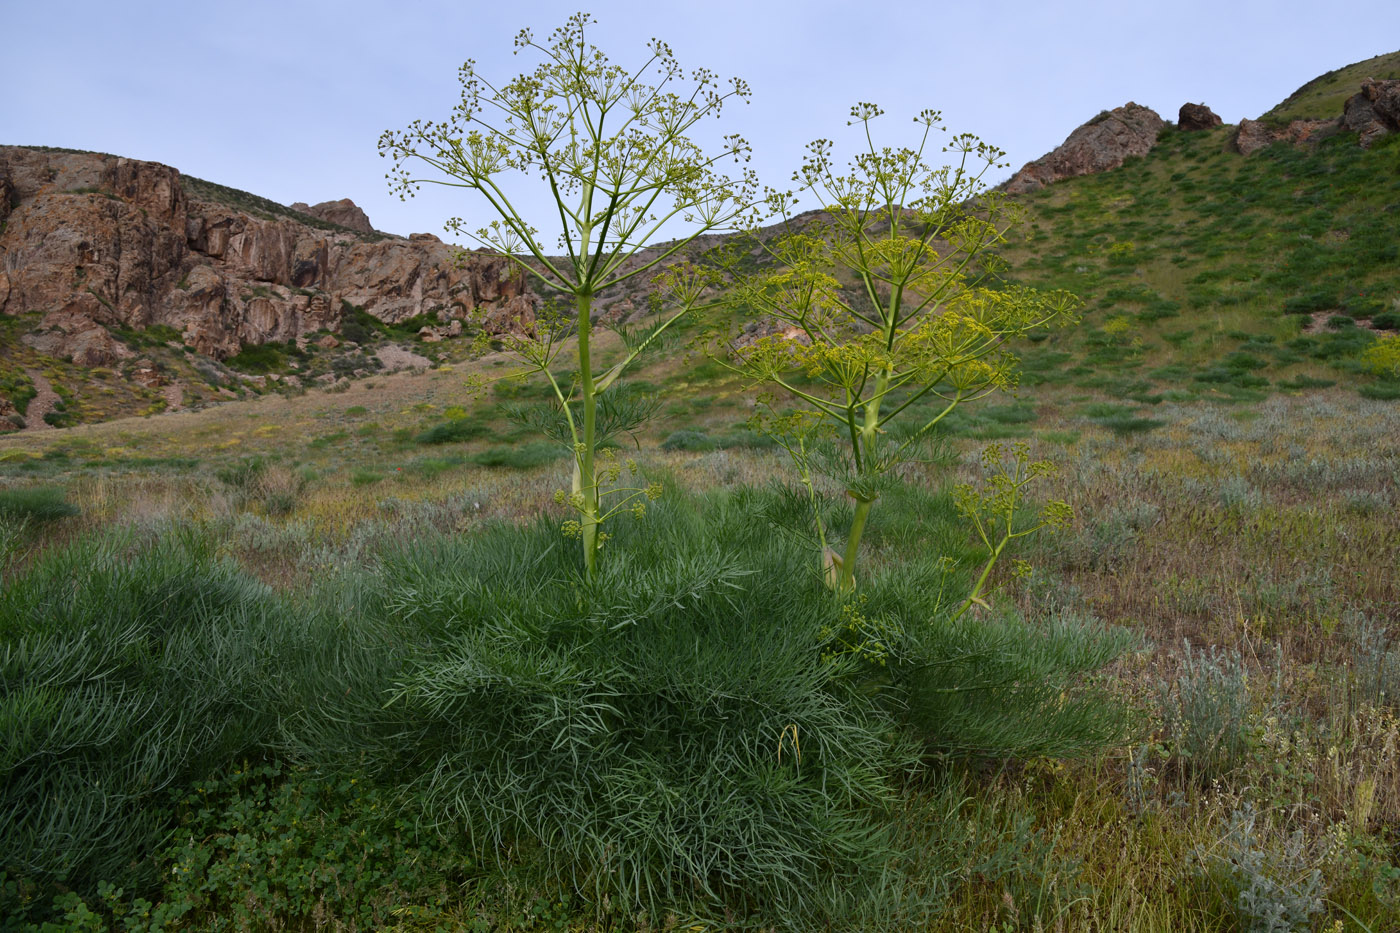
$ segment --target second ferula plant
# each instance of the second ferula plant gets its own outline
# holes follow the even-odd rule
[[[940,114],[926,110],[914,120],[922,128],[915,148],[879,146],[871,125],[883,112],[871,103],[853,106],[850,122],[863,136],[857,155],[843,168],[834,160],[831,140],[815,140],[795,178],[797,191],[767,191],[767,202],[777,226],[752,231],[768,266],[741,276],[737,300],[781,324],[779,333],[729,350],[731,366],[776,391],[763,399],[770,412],[765,427],[792,455],[801,480],[816,501],[812,473],[818,464],[814,451],[835,445],[837,477],[855,506],[844,547],[831,546],[818,509],[815,520],[828,581],[838,590],[853,589],[862,536],[870,514],[895,466],[914,457],[919,445],[956,406],[1016,386],[1018,361],[1009,342],[1034,330],[1077,322],[1078,301],[1071,293],[1012,286],[1000,277],[1004,264],[995,251],[1020,217],[1014,204],[982,182],[1004,153],[970,135],[953,136],[943,148],[953,164],[935,167],[932,162]],[[798,196],[815,196],[821,210],[801,215],[794,208]]]

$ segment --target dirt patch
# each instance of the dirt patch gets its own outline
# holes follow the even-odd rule
[[[25,370],[33,383],[37,394],[29,403],[25,417],[27,426],[25,430],[30,432],[50,430],[54,430],[53,426],[45,421],[45,416],[54,410],[60,399],[48,380],[36,370]]]
[[[426,369],[433,365],[432,361],[421,355],[394,344],[377,348],[375,355],[383,363],[385,370],[391,372],[404,369]]]
[[[182,384],[178,382],[174,382],[163,387],[161,393],[167,405],[167,411],[173,412],[182,409],[183,405],[184,388]]]
[[[1330,310],[1311,312],[1309,321],[1303,328],[1304,333],[1313,334],[1325,332],[1329,330],[1328,322],[1333,316],[1345,314],[1343,310],[1339,308]],[[1361,318],[1354,321],[1355,326],[1362,329],[1376,330],[1370,319]]]

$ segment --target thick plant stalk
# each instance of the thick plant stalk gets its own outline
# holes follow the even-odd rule
[[[591,365],[591,294],[582,293],[577,298],[578,320],[578,353],[580,366],[581,400],[583,411],[583,432],[581,440],[576,446],[575,455],[583,499],[580,524],[585,570],[589,578],[595,576],[599,541],[599,493],[596,469],[596,419],[597,399]]]

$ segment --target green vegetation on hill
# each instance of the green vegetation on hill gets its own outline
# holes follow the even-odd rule
[[[1400,51],[1381,55],[1328,72],[1308,82],[1260,118],[1266,120],[1284,122],[1296,119],[1325,119],[1341,116],[1346,99],[1357,93],[1361,82],[1370,79],[1383,80],[1400,78]]]
[[[1146,156],[1107,173],[1068,180],[1023,198],[1028,220],[1004,254],[1024,284],[1069,288],[1086,300],[1085,325],[1074,332],[1049,336],[1027,359],[1028,383],[1067,383],[1141,398],[1237,397],[1275,388],[1292,390],[1326,382],[1374,385],[1357,358],[1380,332],[1394,329],[1400,302],[1400,180],[1393,170],[1400,147],[1400,136],[1388,136],[1368,150],[1358,148],[1354,134],[1337,134],[1310,148],[1280,143],[1245,158],[1229,150],[1230,127],[1195,134],[1164,129],[1159,144]]]

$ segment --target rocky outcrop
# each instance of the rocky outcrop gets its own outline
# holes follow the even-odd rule
[[[365,212],[349,198],[324,202],[309,206],[303,202],[293,203],[290,208],[306,215],[362,233],[371,233],[375,232]]]
[[[318,330],[338,330],[345,301],[391,324],[426,313],[444,320],[478,319],[491,334],[533,330],[535,301],[522,275],[505,256],[482,252],[463,253],[433,237],[397,238],[315,229],[292,218],[250,214],[232,205],[187,197],[177,170],[164,165],[95,154],[0,147],[0,314],[43,313],[31,343],[45,352],[90,365],[105,365],[126,350],[105,328],[168,325],[181,332],[183,342],[204,354],[223,359],[247,344],[299,340]]]
[[[49,356],[66,358],[85,367],[107,367],[134,356],[133,352],[115,338],[99,320],[105,320],[111,323],[110,316],[93,295],[77,294],[66,305],[51,310],[45,314],[38,328],[21,338],[24,342]]]
[[[1222,125],[1223,120],[1205,104],[1184,103],[1179,110],[1178,123],[1178,129],[1182,131],[1191,132],[1201,131]]]
[[[1011,193],[1024,193],[1037,190],[1062,179],[1106,171],[1120,166],[1127,157],[1145,155],[1155,144],[1159,131],[1167,124],[1154,110],[1129,102],[1123,106],[1104,112],[1075,130],[1064,143],[1047,155],[1027,164],[1002,186]]]
[[[1245,156],[1281,141],[1297,144],[1309,141],[1337,128],[1338,120],[1295,120],[1284,126],[1273,125],[1248,119],[1242,119],[1231,142],[1236,151]]]
[[[1362,83],[1360,92],[1346,101],[1342,122],[1347,129],[1358,133],[1362,148],[1369,148],[1376,140],[1389,133],[1400,131],[1400,80],[1372,80]]]

